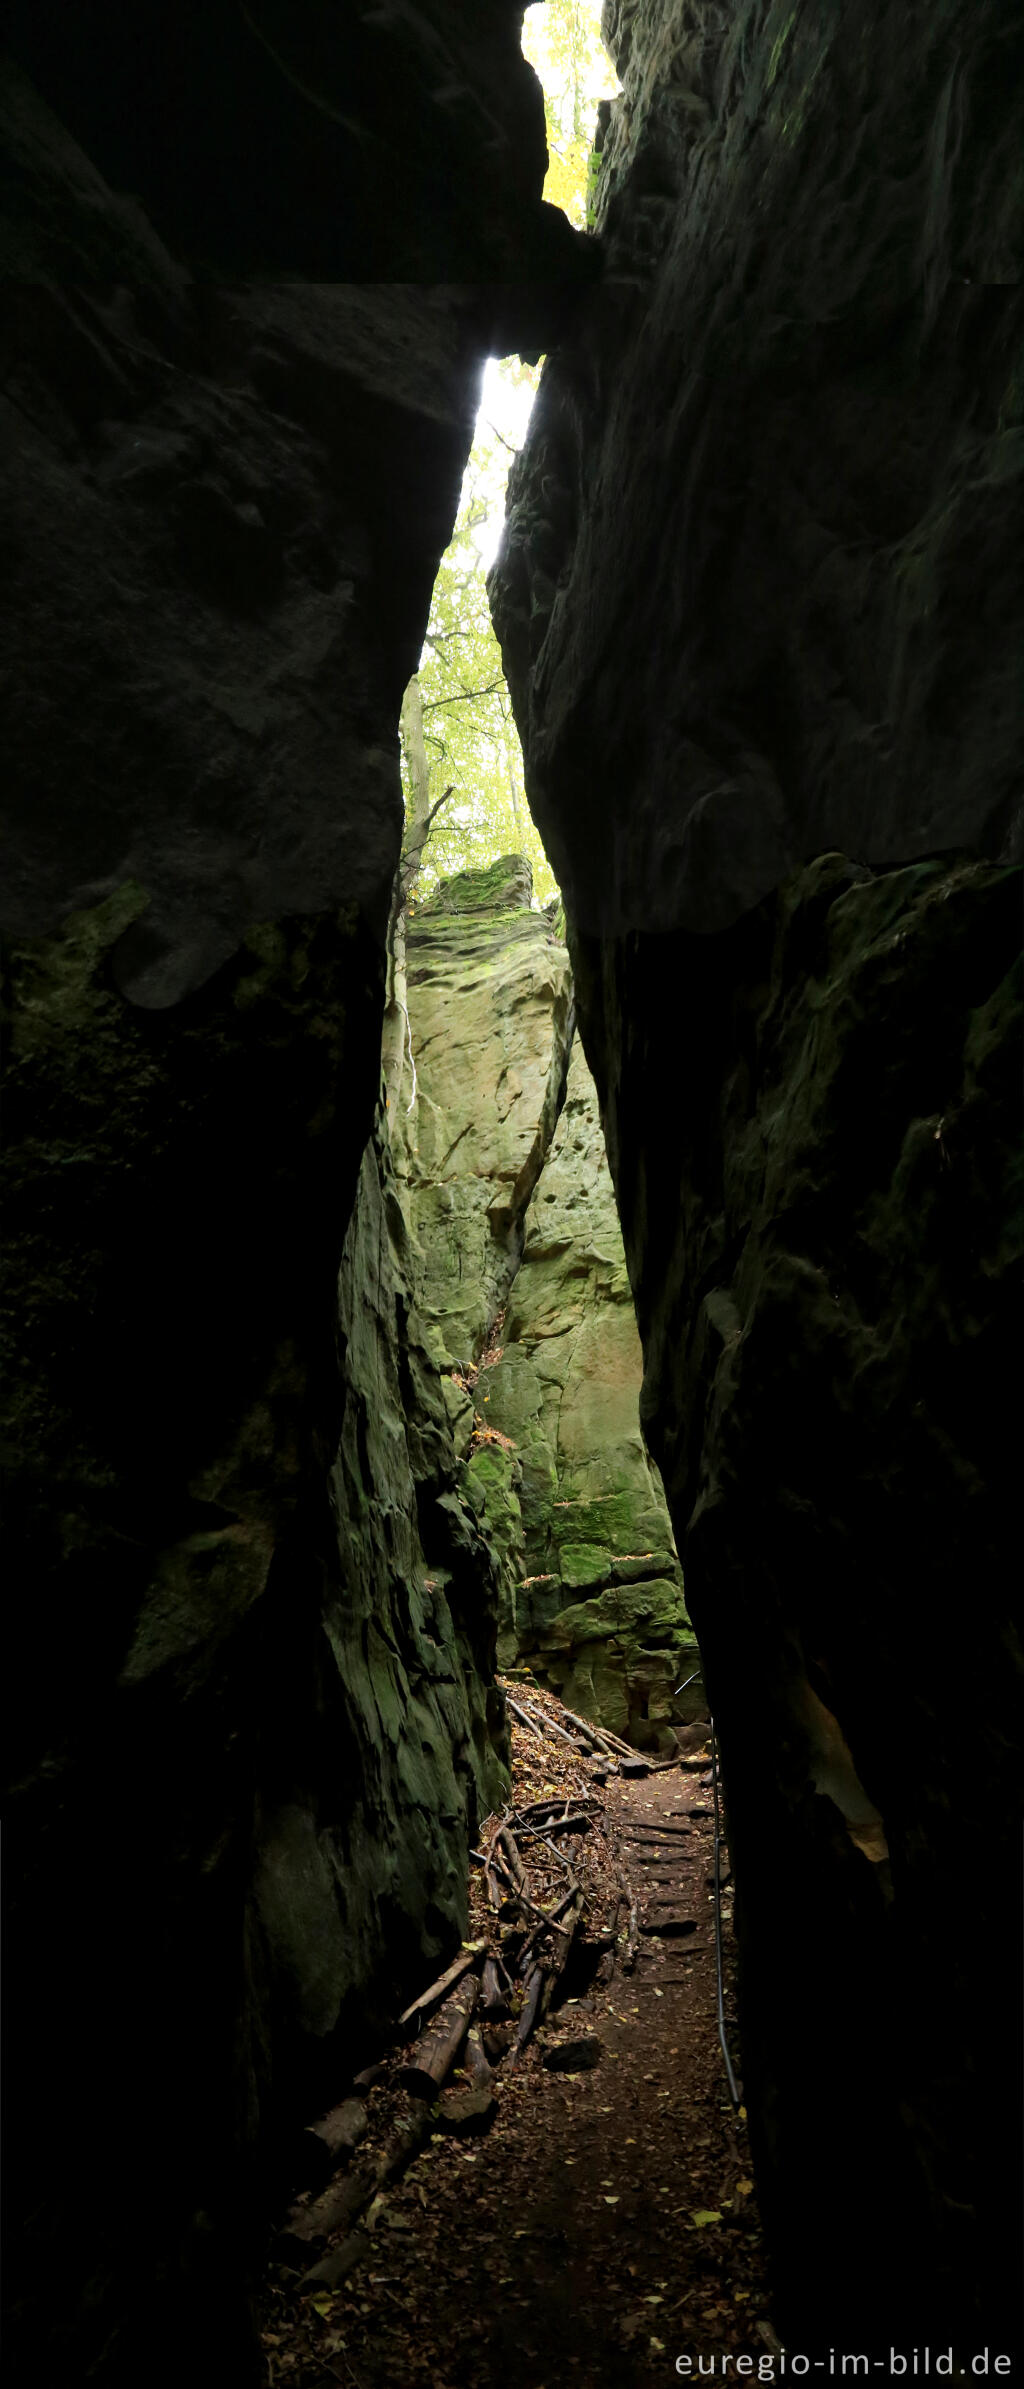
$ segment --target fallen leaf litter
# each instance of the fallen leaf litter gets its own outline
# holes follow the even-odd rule
[[[584,1756],[559,1737],[577,1726],[550,1693],[516,1682],[505,1689],[533,1725],[511,1716],[513,1773],[509,1808],[481,1828],[471,1875],[465,1970],[453,1987],[406,2010],[414,2040],[396,2043],[373,2082],[337,2088],[363,2099],[366,2131],[326,2186],[301,2197],[283,2221],[262,2302],[268,2385],[323,2389],[334,2379],[361,2389],[495,2389],[512,2374],[520,2389],[545,2389],[568,2373],[589,2389],[666,2381],[675,2354],[755,2351],[770,2311],[744,2114],[730,2107],[717,2040],[708,1810],[691,1775],[671,1770],[625,1781],[610,1750]],[[399,2081],[426,2058],[462,1982],[476,2002],[442,2095],[414,2096]],[[672,1869],[658,1877],[697,1928],[683,1940],[662,1935],[646,1886],[668,1852]],[[462,2099],[461,2121],[442,2130],[446,2104]],[[580,2064],[558,2069],[557,2051],[580,2051]],[[317,2206],[326,2226],[301,2236]],[[731,1976],[732,1929],[723,1928]],[[483,1981],[493,2014],[481,2015]],[[534,2022],[522,2033],[532,1990]],[[462,2132],[487,2134],[467,2148]]]

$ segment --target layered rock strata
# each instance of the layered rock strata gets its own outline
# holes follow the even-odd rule
[[[506,1555],[502,1663],[525,1661],[582,1711],[646,1747],[672,1747],[670,1721],[700,1706],[699,1680],[679,1710],[671,1695],[696,1662],[664,1495],[644,1443],[638,1416],[641,1355],[594,1086],[578,1041],[569,960],[551,909],[531,911],[529,866],[506,856],[485,872],[464,872],[415,910],[407,929],[409,1015],[417,1087],[395,1126],[402,1200],[419,1253],[418,1294],[438,1361],[447,1372],[456,1436],[469,1457],[470,1492]]]
[[[8,1656],[7,2011],[19,2082],[7,2116],[9,2358],[17,2378],[51,2384],[257,2377],[244,2288],[276,2136],[301,2104],[333,2091],[342,2058],[458,1934],[467,1837],[493,1782],[501,1725],[484,1692],[493,1652],[494,1572],[458,1489],[445,1412],[401,1287],[400,1218],[367,1149],[377,1100],[386,926],[402,827],[397,716],[454,516],[486,350],[548,339],[579,269],[577,237],[541,203],[544,110],[509,7],[380,11],[377,27],[325,7],[114,10],[44,3],[7,12],[3,199],[6,829],[5,1412]],[[68,2113],[89,2174],[66,2162]]]
[[[645,1355],[644,1425],[664,1476],[726,1766],[744,1981],[744,2076],[787,2339],[828,2359],[828,2348],[1017,2347],[1021,2152],[990,2078],[990,2050],[1009,2045],[1021,1978],[1011,1875],[1021,1816],[1019,1619],[1008,1396],[1020,1334],[1020,916],[1019,831],[1021,582],[1008,494],[1020,470],[1019,34],[997,7],[803,14],[758,0],[736,12],[639,3],[606,10],[625,90],[607,113],[598,193],[607,278],[546,368],[492,585],[535,814],[565,893],[582,1037],[598,1089]]]

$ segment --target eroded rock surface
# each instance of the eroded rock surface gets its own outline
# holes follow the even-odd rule
[[[611,0],[605,23],[625,84],[604,136],[596,215],[606,243],[605,277],[545,372],[524,464],[513,471],[506,543],[496,576],[505,660],[530,758],[532,805],[579,926],[589,932],[725,928],[804,861],[832,847],[879,866],[946,848],[1021,858],[1019,590],[1012,492],[1019,491],[1022,208],[1018,166],[1021,36],[995,0],[915,10],[912,31],[877,0],[833,16],[755,0],[730,10],[689,0]]]
[[[1021,1815],[1019,1623],[1007,1396],[1020,1335],[1019,984],[1019,826],[1021,583],[1008,493],[1020,470],[1020,35],[997,7],[809,14],[756,1],[738,10],[611,6],[625,95],[608,112],[598,203],[608,274],[546,369],[491,586],[537,815],[565,895],[583,1041],[599,1092],[645,1354],[644,1425],[664,1476],[725,1759],[744,1971],[745,2077],[788,2342],[812,2348],[1018,2345],[1020,2150],[987,2086],[988,2052],[1010,2035],[1020,1956],[1005,1892]]]
[[[420,1300],[439,1361],[449,1368],[476,1361],[505,1302],[522,1253],[524,1219],[553,1135],[563,1095],[573,1024],[571,973],[567,951],[544,914],[530,910],[532,886],[528,863],[504,856],[486,873],[468,871],[449,881],[417,908],[407,930],[409,1010],[417,1072],[416,1098],[400,1121],[403,1180],[410,1223],[423,1251]]]
[[[568,1703],[644,1747],[673,1747],[667,1721],[694,1713],[701,1697],[699,1682],[680,1705],[672,1697],[679,1681],[697,1665],[664,1493],[645,1446],[638,1411],[642,1358],[593,1081],[578,1037],[573,1044],[562,1112],[527,1216],[523,1255],[506,1310],[501,1357],[483,1373],[489,1423],[514,1439],[520,1465],[525,1566],[506,1625],[503,1654],[525,1659]]]
[[[495,1630],[491,1562],[458,1489],[446,1413],[401,1287],[400,1217],[366,1151],[378,1092],[384,939],[402,827],[397,716],[454,516],[486,350],[547,340],[567,303],[581,244],[540,200],[545,146],[540,88],[519,57],[514,9],[355,12],[231,5],[122,13],[45,3],[7,12],[15,62],[3,66],[5,865],[7,1084],[4,1113],[9,1751],[7,2011],[19,2070],[7,2128],[9,2360],[20,2379],[54,2386],[259,2377],[245,2294],[277,2133],[335,2097],[341,2056],[458,1935],[467,1838],[493,1780],[499,1722],[485,1700]]]
[[[396,1126],[404,1206],[420,1253],[417,1290],[437,1358],[449,1375],[451,1412],[460,1447],[469,1453],[468,1493],[505,1558],[501,1658],[525,1660],[574,1705],[645,1747],[671,1746],[672,1696],[693,1647],[664,1496],[644,1444],[638,1413],[642,1360],[593,1081],[578,1042],[568,955],[549,911],[531,911],[529,867],[507,856],[486,872],[465,872],[415,911],[407,931],[409,1012],[417,1091]],[[482,1363],[472,1396],[461,1387],[463,1373]]]

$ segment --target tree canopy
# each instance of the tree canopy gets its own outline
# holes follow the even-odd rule
[[[524,852],[533,866],[535,893],[544,902],[557,890],[526,802],[521,751],[497,641],[491,623],[484,578],[488,559],[494,551],[504,508],[504,485],[513,454],[502,433],[486,423],[484,408],[467,471],[454,536],[439,568],[416,685],[420,727],[428,775],[426,810],[438,806],[420,862],[420,887],[425,891],[455,871],[488,863],[502,852]],[[424,806],[416,788],[410,726],[416,717],[407,704],[403,720],[403,761],[408,829],[423,816]],[[510,360],[503,369],[504,378],[532,384],[537,373]]]
[[[615,73],[601,39],[599,0],[545,0],[545,5],[528,7],[523,30],[523,51],[540,76],[544,91],[549,163],[543,198],[562,208],[574,226],[586,226],[588,173],[598,99],[617,90]]]

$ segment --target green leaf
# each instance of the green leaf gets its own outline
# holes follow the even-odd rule
[[[423,744],[429,784],[416,807],[415,757],[407,750],[403,720],[403,780],[408,823],[439,805],[423,854],[417,893],[427,896],[440,880],[467,868],[482,868],[503,854],[524,853],[532,866],[536,900],[546,904],[558,891],[527,804],[521,752],[489,608],[484,559],[504,515],[505,485],[513,455],[487,422],[485,404],[465,477],[453,539],[439,566],[417,679]],[[526,375],[535,384],[539,374],[513,360],[500,367],[500,381],[516,388]]]
[[[722,2219],[721,2210],[708,2210],[704,2208],[692,2211],[692,2220],[696,2228],[700,2229],[718,2222]]]

